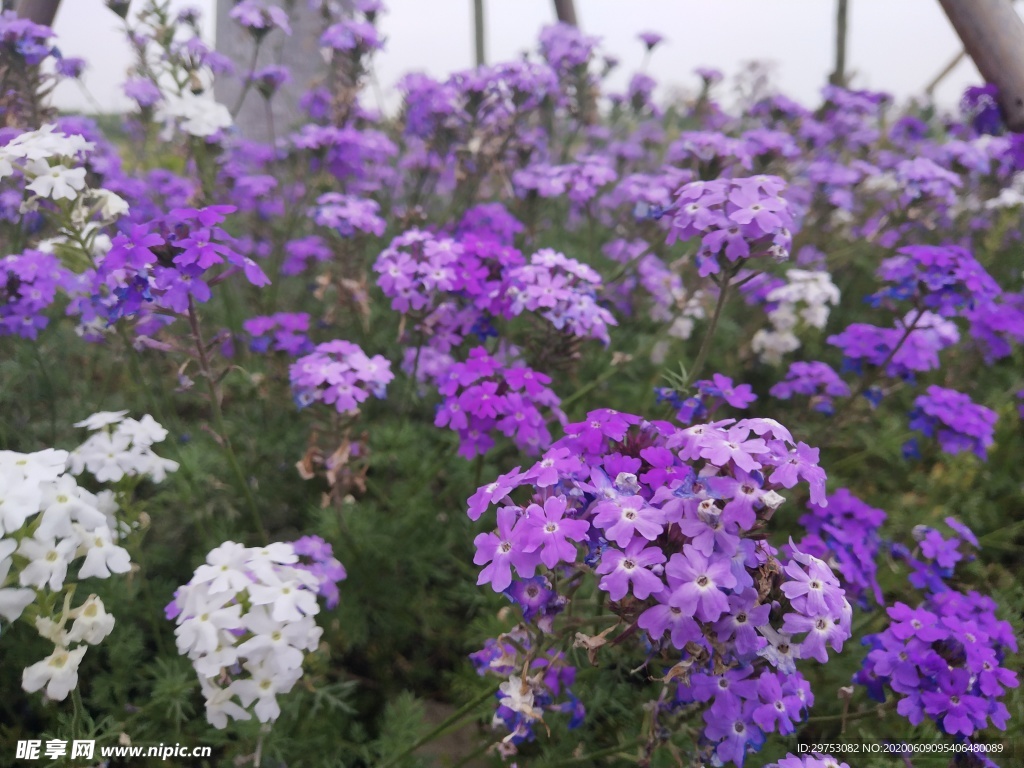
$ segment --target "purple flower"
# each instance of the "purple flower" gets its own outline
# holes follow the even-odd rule
[[[723,590],[735,586],[736,582],[729,560],[713,557],[705,557],[691,545],[686,545],[682,554],[676,553],[671,557],[665,570],[671,592],[668,605],[682,609],[686,613],[706,622],[716,622],[721,615],[729,610],[728,599]]]
[[[518,574],[526,578],[532,577],[540,558],[535,554],[527,552],[524,534],[524,527],[520,522],[520,510],[514,507],[507,506],[498,508],[497,516],[498,533],[481,533],[474,540],[475,551],[474,564],[487,566],[481,570],[477,585],[490,583],[495,592],[501,592],[507,589],[513,580],[511,570],[514,566]]]
[[[576,560],[577,548],[570,542],[579,542],[586,539],[589,528],[589,522],[564,517],[566,510],[566,499],[561,496],[552,496],[545,501],[543,507],[534,503],[527,508],[524,521],[526,548],[528,552],[539,551],[541,561],[547,568],[553,568],[560,562],[571,563]]]
[[[630,590],[637,599],[642,600],[662,590],[664,585],[660,578],[649,570],[650,566],[657,565],[665,562],[665,555],[658,547],[649,546],[643,539],[635,538],[627,545],[624,552],[613,548],[608,548],[603,552],[599,566],[595,569],[596,573],[605,575],[598,584],[601,589],[607,591],[613,600],[621,600]]]

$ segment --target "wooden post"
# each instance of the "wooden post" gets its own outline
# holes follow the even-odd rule
[[[474,0],[474,29],[475,51],[475,62],[477,67],[481,67],[486,63],[485,46],[485,29],[484,6],[484,0]]]
[[[48,26],[52,26],[58,8],[60,4],[60,0],[21,0],[17,5],[17,12],[19,17],[28,19],[37,24]]]
[[[835,55],[835,68],[830,78],[830,84],[844,88],[847,84],[846,75],[846,62],[848,31],[848,0],[837,0]]]
[[[1010,0],[938,0],[984,79],[996,85],[999,91],[999,99],[1007,125],[1014,132],[1024,131],[1024,23],[1015,11]]]
[[[573,0],[554,0],[556,16],[559,22],[566,23],[574,26],[578,26],[578,21]]]

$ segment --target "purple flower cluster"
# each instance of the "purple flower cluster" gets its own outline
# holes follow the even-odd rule
[[[1001,665],[1007,653],[1018,649],[1010,624],[996,618],[994,601],[977,593],[947,590],[932,595],[915,608],[899,601],[887,609],[891,622],[882,633],[870,636],[865,641],[872,648],[854,681],[865,686],[874,698],[884,701],[886,687],[898,695],[897,711],[916,726],[928,717],[948,735],[968,737],[992,724],[1005,731],[1009,714],[1001,699],[1008,688],[1018,687],[1017,674]]]
[[[519,449],[530,455],[536,455],[551,443],[551,436],[541,409],[546,408],[562,422],[565,418],[558,406],[560,399],[548,386],[552,378],[517,362],[504,363],[481,347],[471,349],[466,362],[455,362],[437,373],[438,390],[444,399],[436,414],[435,426],[456,430],[460,440],[460,454],[467,458],[486,453],[494,444],[492,434],[495,430],[512,439]]]
[[[877,580],[877,559],[883,544],[879,531],[888,516],[882,509],[871,507],[844,487],[827,496],[828,506],[808,505],[809,513],[802,516],[799,521],[808,534],[797,545],[800,550],[835,564],[841,585],[850,599],[866,606],[869,592],[879,606],[884,603],[882,592]]]
[[[369,358],[357,344],[343,340],[335,340],[317,345],[312,353],[298,359],[290,366],[290,377],[297,404],[302,408],[314,402],[323,402],[334,407],[340,414],[358,413],[359,405],[371,395],[380,399],[385,397],[387,384],[395,377],[390,368],[390,362],[380,355]]]
[[[792,242],[793,217],[788,203],[781,195],[787,183],[776,176],[756,176],[748,178],[717,179],[710,181],[697,181],[684,185],[679,191],[668,242],[699,237],[701,244],[696,257],[699,274],[705,276],[738,269],[738,263],[757,256],[770,255],[777,260],[787,260]]]
[[[768,393],[773,397],[785,401],[797,395],[809,397],[811,406],[814,410],[827,414],[833,413],[833,397],[849,397],[850,388],[828,364],[818,361],[796,362],[791,364],[784,378],[772,386]]]
[[[39,331],[47,326],[49,320],[43,313],[54,301],[59,289],[72,289],[73,278],[62,266],[59,259],[54,255],[30,250],[22,254],[5,256],[0,263],[0,335],[15,335],[30,339],[37,338]]]
[[[475,563],[483,567],[478,582],[511,596],[527,614],[537,608],[519,601],[516,583],[535,579],[541,567],[556,574],[576,568],[580,555],[598,577],[598,588],[609,595],[612,611],[637,623],[659,654],[694,667],[688,682],[681,682],[673,706],[710,701],[702,744],[720,760],[741,764],[746,750],[759,747],[766,732],[791,733],[811,703],[809,687],[796,671],[795,659],[806,658],[827,662],[829,647],[838,652],[850,634],[851,608],[834,574],[822,560],[793,548],[788,560],[778,561],[776,550],[750,532],[763,529],[784,499],[777,490],[807,482],[813,502],[825,505],[825,474],[817,464],[818,451],[802,443],[796,444],[785,427],[770,419],[728,420],[682,428],[606,409],[589,413],[585,421],[566,426],[566,433],[527,471],[516,470],[481,488],[468,502],[470,518],[476,519],[497,502],[498,531],[477,535]],[[528,502],[518,505],[510,495],[527,488]],[[771,627],[769,613],[782,618],[781,627]],[[778,570],[780,580],[765,580],[765,574]],[[541,612],[550,627],[551,612]]]
[[[384,220],[379,215],[379,205],[373,200],[331,192],[320,195],[312,212],[313,221],[319,225],[333,230],[343,237],[352,237],[359,233],[372,234],[379,237],[383,235],[386,225]]]
[[[986,458],[987,450],[993,443],[994,429],[998,416],[994,410],[975,404],[968,395],[931,384],[925,392],[914,400],[915,407],[910,416],[910,427],[921,432],[929,438],[936,437],[943,451],[954,455],[968,449],[982,459]]]
[[[518,745],[534,740],[536,723],[542,723],[545,713],[569,714],[569,730],[579,727],[584,721],[585,709],[582,703],[572,692],[576,671],[561,652],[549,651],[539,656],[531,653],[534,638],[521,626],[496,638],[489,638],[482,649],[469,655],[478,676],[494,675],[505,679],[494,696],[499,700],[491,727],[505,729],[508,734],[497,748],[505,758],[516,754]]]
[[[704,673],[692,674],[689,686],[679,686],[674,704],[680,706],[711,702],[704,712],[705,728],[701,739],[709,743],[705,748],[714,764],[733,763],[741,767],[747,753],[758,750],[764,743],[767,734],[777,732],[782,735],[794,734],[797,725],[806,718],[808,709],[814,701],[809,683],[800,676],[765,669],[756,677],[752,666],[728,670],[718,674]]]
[[[878,277],[892,285],[871,296],[876,306],[886,300],[912,300],[916,306],[923,306],[944,317],[956,316],[962,309],[990,303],[1000,294],[1000,287],[968,250],[957,246],[946,245],[942,246],[911,246],[900,249],[898,255],[884,260],[877,271]]]
[[[253,352],[264,353],[269,351],[283,352],[291,356],[299,356],[310,352],[313,346],[308,336],[310,325],[310,317],[308,313],[286,313],[282,312],[267,316],[255,316],[243,321],[243,328],[251,338],[249,347]]]
[[[314,575],[319,582],[318,594],[325,599],[326,608],[330,609],[337,606],[340,598],[338,584],[347,578],[346,568],[334,557],[332,546],[317,535],[306,535],[291,543],[294,551],[300,558],[293,567],[304,570]]]
[[[528,312],[534,312],[557,329],[581,338],[595,338],[607,345],[609,341],[608,328],[617,324],[610,311],[599,304],[599,293],[602,283],[602,277],[591,267],[550,249],[544,249],[531,256],[529,263],[508,269],[502,288],[504,300],[508,301],[508,315],[515,316]]]
[[[915,373],[931,371],[940,368],[939,352],[958,343],[960,339],[960,333],[955,323],[928,310],[912,311],[891,329],[864,323],[853,323],[840,333],[827,338],[828,343],[842,350],[845,364],[858,372],[862,365],[884,366],[884,370],[887,375],[913,380]]]
[[[757,398],[749,384],[734,385],[732,379],[716,372],[710,380],[700,380],[692,384],[696,391],[695,395],[682,401],[674,390],[662,390],[658,391],[659,399],[668,400],[678,409],[676,416],[677,420],[686,425],[711,419],[722,406],[727,405],[740,410],[746,410]]]
[[[215,276],[224,276],[229,271],[241,271],[249,282],[257,286],[269,285],[269,280],[256,262],[238,252],[238,243],[219,226],[235,207],[218,205],[197,209],[177,209],[146,224],[128,224],[124,231],[114,237],[110,249],[98,264],[96,271],[96,283],[107,291],[106,295],[95,294],[98,298],[92,310],[112,323],[121,317],[139,314],[150,305],[180,314],[187,312],[190,300],[202,303],[211,299],[210,280]]]
[[[501,300],[504,273],[522,263],[521,253],[491,237],[462,236],[459,240],[437,236],[418,230],[410,230],[392,241],[377,259],[373,269],[379,273],[378,284],[396,311],[411,314],[419,319],[418,328],[430,337],[430,344],[445,352],[461,343],[468,334],[490,327],[493,318],[510,314],[506,303]]]

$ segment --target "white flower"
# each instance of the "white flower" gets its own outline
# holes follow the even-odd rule
[[[89,595],[88,599],[74,610],[75,616],[75,623],[71,626],[71,630],[68,634],[68,641],[74,643],[86,642],[92,645],[102,642],[103,638],[111,634],[114,630],[114,616],[107,612],[102,601],[95,595]]]
[[[126,200],[110,190],[100,188],[91,191],[91,198],[99,204],[99,213],[106,220],[111,221],[115,220],[129,210],[129,205]]]
[[[221,688],[205,678],[201,682],[203,692],[206,698],[206,707],[207,719],[210,724],[219,729],[227,728],[229,717],[238,720],[251,720],[251,714],[234,701],[234,684],[226,688]]]
[[[27,481],[11,468],[0,467],[0,533],[12,533],[22,528],[28,518],[38,512],[42,497],[41,489],[37,482]]]
[[[123,548],[114,544],[112,532],[105,525],[88,532],[83,531],[79,553],[85,550],[85,561],[79,571],[79,578],[86,578],[90,577],[107,578],[112,573],[124,573],[130,570],[131,565],[129,553]]]
[[[22,688],[28,692],[35,692],[46,686],[46,695],[53,700],[63,700],[78,683],[78,667],[88,647],[83,645],[73,650],[57,647],[49,657],[26,668],[23,673]]]
[[[11,140],[5,147],[9,156],[29,160],[38,160],[53,157],[75,157],[83,153],[91,152],[95,147],[94,143],[88,141],[81,135],[68,135],[56,130],[56,124],[47,124],[37,130],[23,133]]]
[[[43,486],[42,500],[39,506],[42,510],[39,526],[35,532],[36,538],[62,538],[72,536],[74,532],[73,523],[78,521],[85,529],[90,530],[107,524],[107,519],[104,513],[89,503],[90,494],[77,486],[75,479],[70,475],[61,476],[56,482]]]
[[[210,552],[207,558],[207,563],[198,567],[190,584],[196,586],[206,583],[211,593],[231,592],[233,594],[246,589],[252,582],[247,573],[243,570],[247,557],[248,550],[243,545],[233,542],[226,542]]]
[[[501,694],[500,703],[512,710],[534,719],[542,717],[542,710],[535,706],[533,688],[529,679],[524,680],[519,676],[513,675],[498,687]]]
[[[169,432],[150,415],[146,414],[139,420],[130,418],[123,421],[118,428],[117,432],[129,437],[134,446],[150,446],[155,443],[161,442],[166,439]]]
[[[73,426],[77,428],[85,428],[94,431],[110,425],[120,423],[128,413],[128,410],[122,410],[111,412],[99,412],[95,413],[83,420],[75,423]]]
[[[36,592],[31,588],[0,588],[0,615],[8,621],[13,622],[19,618],[26,607],[36,599]]]
[[[279,671],[269,664],[250,663],[244,665],[245,669],[251,673],[251,679],[236,680],[232,685],[243,706],[249,707],[255,700],[255,713],[260,722],[269,722],[277,719],[280,714],[280,708],[276,699],[277,693],[287,693],[301,677],[302,673],[301,669]]]
[[[30,560],[18,576],[22,586],[30,586],[38,588],[48,585],[51,590],[56,591],[61,590],[70,563],[77,548],[77,542],[70,537],[57,541],[52,538],[41,540],[33,538],[26,538],[21,541],[18,552]]]
[[[255,608],[243,617],[243,624],[254,635],[239,646],[239,653],[250,659],[261,661],[268,661],[281,670],[297,669],[301,667],[303,658],[302,650],[315,650],[322,631],[309,616],[299,621],[287,623],[275,621],[265,607],[260,606]]]
[[[27,606],[33,602],[36,596],[35,590],[23,588],[0,588],[0,615],[9,622],[17,620]],[[10,556],[17,549],[18,543],[11,539],[0,538],[0,584],[4,584],[13,562]]]
[[[215,599],[198,615],[184,619],[175,630],[179,652],[188,654],[192,657],[202,654],[214,652],[221,643],[220,638],[221,630],[239,629],[242,606],[238,604],[224,605],[234,595],[226,594]]]
[[[269,585],[254,584],[248,589],[251,602],[255,605],[272,605],[271,614],[275,621],[283,622],[298,621],[302,619],[304,615],[312,615],[317,613],[319,609],[315,593],[303,588],[303,584],[296,580],[289,580],[276,585]]]
[[[239,659],[239,650],[233,643],[233,634],[221,631],[218,636],[220,642],[214,650],[192,660],[196,670],[200,675],[210,678],[215,678],[221,675],[222,670],[235,666]]]
[[[222,129],[232,126],[233,120],[229,111],[225,106],[209,98],[187,92],[179,96],[166,94],[157,111],[157,118],[169,126],[177,122],[183,131],[195,137],[205,138],[213,135]]]
[[[85,188],[85,176],[86,172],[84,168],[68,168],[61,164],[51,167],[47,166],[45,173],[40,165],[33,166],[30,170],[37,175],[26,187],[41,197],[55,200],[66,199],[71,200],[77,197],[79,191]]]

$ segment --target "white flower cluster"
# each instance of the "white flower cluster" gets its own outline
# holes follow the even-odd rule
[[[984,203],[984,207],[989,210],[1003,208],[1015,208],[1024,205],[1024,173],[1016,173],[1008,186],[1002,189],[997,197],[989,199]]]
[[[70,471],[77,476],[88,470],[99,482],[117,482],[126,477],[147,477],[156,482],[162,482],[168,473],[176,470],[179,466],[177,462],[157,456],[151,449],[152,444],[164,441],[168,432],[148,414],[139,419],[125,418],[127,411],[97,413],[73,426],[88,429],[94,433],[68,456]]]
[[[82,199],[82,205],[76,217],[83,222],[98,212],[104,220],[112,221],[128,210],[128,205],[123,199],[109,190],[87,188],[86,169],[80,164],[96,146],[81,135],[67,135],[57,129],[54,124],[47,124],[36,130],[22,133],[0,148],[0,180],[19,171],[27,182],[24,188],[34,194],[24,204],[25,210],[34,209],[39,199],[49,199],[54,201]]]
[[[183,132],[195,137],[204,138],[212,136],[222,129],[233,126],[233,119],[227,107],[210,97],[194,94],[186,90],[181,95],[165,94],[158,108],[157,119],[165,123],[165,141],[171,137],[167,135],[176,124]]]
[[[218,728],[226,728],[229,719],[250,720],[250,706],[261,723],[273,721],[281,714],[276,696],[289,692],[302,675],[303,651],[315,650],[322,632],[312,617],[318,613],[317,592],[319,580],[301,565],[291,543],[275,543],[259,549],[228,541],[211,551],[188,584],[178,589],[168,609],[168,617],[177,617],[177,649],[194,663],[205,696],[208,722]]]
[[[830,313],[829,305],[839,305],[840,293],[827,271],[814,271],[791,269],[786,272],[787,283],[769,292],[765,301],[778,305],[767,315],[773,327],[758,330],[751,341],[752,349],[763,362],[774,365],[780,364],[785,355],[802,346],[795,332],[801,322],[816,329],[824,329]]]
[[[0,617],[13,623],[42,593],[63,591],[70,567],[83,556],[77,578],[104,577],[130,570],[129,552],[117,545],[114,496],[109,490],[96,495],[79,486],[66,470],[68,455],[65,451],[49,449],[31,454],[0,451]],[[58,618],[38,616],[34,622],[41,635],[55,643],[52,655],[24,670],[22,685],[30,693],[44,688],[51,699],[64,699],[77,684],[78,667],[87,645],[99,643],[112,630],[114,621],[95,595],[77,608],[72,608],[70,589]],[[68,621],[73,621],[70,630],[65,629]]]

